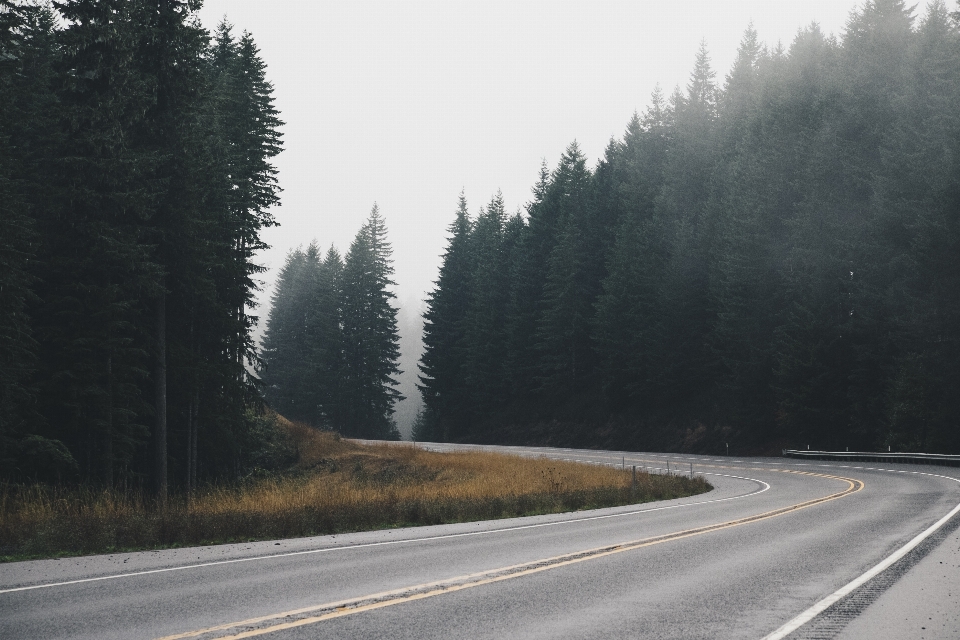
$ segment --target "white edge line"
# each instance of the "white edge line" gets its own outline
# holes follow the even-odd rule
[[[829,607],[885,570],[901,559],[941,527],[955,515],[960,512],[960,503],[949,512],[949,513],[878,564],[860,576],[821,600],[768,635],[761,640],[781,640],[815,618]],[[912,471],[906,471],[865,467],[848,467],[865,470],[890,471],[897,473],[914,474],[947,479],[960,483],[958,479],[948,476]]]
[[[761,490],[735,496],[710,500],[636,510],[626,512],[510,527],[498,529],[397,540],[300,551],[202,563],[134,572],[11,588],[0,590],[0,594],[10,593],[131,577],[254,561],[382,546],[441,540],[463,537],[493,534],[612,518],[728,501],[754,496],[769,490],[771,485],[760,480],[742,476],[714,473],[701,473],[700,475],[720,476],[751,481],[763,485]]]

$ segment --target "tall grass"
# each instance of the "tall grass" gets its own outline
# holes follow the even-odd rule
[[[7,559],[279,538],[375,529],[396,526],[436,524],[574,510],[680,497],[709,490],[710,486],[701,478],[638,474],[636,487],[631,487],[631,475],[615,468],[480,452],[440,454],[404,445],[361,445],[301,425],[283,424],[300,455],[297,468],[283,475],[252,480],[236,486],[212,486],[199,491],[191,500],[176,496],[161,506],[134,492],[41,486],[0,486],[0,554]]]

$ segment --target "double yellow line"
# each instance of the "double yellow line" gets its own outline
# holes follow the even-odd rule
[[[779,469],[775,471],[837,480],[847,483],[847,488],[840,492],[751,516],[696,528],[581,551],[402,588],[248,619],[163,637],[156,640],[179,640],[189,638],[232,640],[257,636],[355,614],[512,579],[629,551],[773,518],[840,498],[862,490],[864,485],[863,481],[844,477],[810,472]]]

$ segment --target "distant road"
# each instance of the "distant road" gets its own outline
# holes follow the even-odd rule
[[[869,629],[886,591],[931,582],[915,578],[926,566],[920,556],[956,532],[958,516],[952,517],[903,558],[848,594],[838,592],[938,523],[960,504],[960,469],[929,466],[842,463],[749,458],[499,447],[503,452],[643,467],[704,475],[716,490],[685,499],[569,514],[245,544],[16,563],[0,565],[0,639],[107,638],[491,638],[746,638],[785,637],[832,637],[849,629]],[[814,617],[811,607],[837,593],[837,602]],[[461,446],[420,444],[439,451]],[[914,594],[917,607],[930,599]],[[925,637],[957,637],[947,631]]]

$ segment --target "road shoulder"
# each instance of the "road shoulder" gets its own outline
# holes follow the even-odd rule
[[[853,640],[865,638],[914,638],[921,640],[960,639],[960,529],[955,528],[950,534],[870,605],[837,636],[837,640]]]

